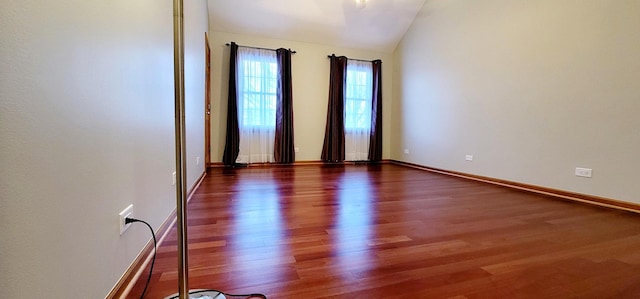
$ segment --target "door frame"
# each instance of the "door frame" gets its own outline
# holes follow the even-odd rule
[[[211,53],[208,36],[208,32],[205,32],[205,102],[205,128],[204,132],[205,136],[204,140],[205,148],[205,170],[211,165],[211,135],[210,137],[211,129],[211,93],[210,89],[211,85]]]

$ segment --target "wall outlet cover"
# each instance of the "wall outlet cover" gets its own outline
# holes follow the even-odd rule
[[[579,177],[583,177],[590,178],[592,177],[592,169],[588,168],[575,167],[575,175]]]
[[[129,217],[133,217],[133,204],[131,204],[119,213],[119,223],[120,235],[122,235],[131,225],[131,223],[127,224],[125,223],[125,219]]]

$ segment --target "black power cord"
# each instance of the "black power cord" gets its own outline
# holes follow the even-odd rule
[[[154,266],[157,253],[157,242],[155,234],[151,225],[146,222],[145,221],[133,218],[125,218],[125,224],[133,223],[138,222],[145,224],[149,229],[152,235],[154,243],[154,253],[153,255],[149,273],[144,289],[139,299],[143,299],[145,295],[149,285],[153,271]],[[191,291],[190,294],[196,294],[208,292],[216,292],[223,295],[230,297],[243,297],[247,299],[254,298],[268,299],[264,294],[254,293],[256,294],[229,294],[213,289],[208,289],[204,290]],[[177,298],[177,296],[170,299]]]
[[[266,295],[257,293],[253,294],[229,294],[218,290],[212,289],[204,289],[202,290],[198,290],[190,291],[189,294],[192,295],[196,295],[200,294],[205,293],[215,292],[229,298],[242,297],[245,299],[258,298],[263,299],[267,299]],[[168,298],[169,299],[176,299],[178,298],[177,294],[176,296]],[[218,297],[214,297],[214,299],[216,298]]]
[[[143,291],[139,299],[143,299],[145,295],[149,285],[153,271],[154,266],[157,253],[157,242],[155,234],[151,225],[146,222],[145,221],[133,218],[125,218],[125,224],[133,223],[135,222],[139,222],[144,224],[148,227],[151,232],[153,238],[154,244],[154,252],[150,269],[148,277]]]

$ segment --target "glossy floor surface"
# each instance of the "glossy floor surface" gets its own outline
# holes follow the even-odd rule
[[[640,298],[640,215],[567,201],[506,188],[389,164],[377,165],[346,165],[242,168],[238,169],[212,168],[189,204],[190,289],[213,288],[233,293],[264,293],[270,298],[625,298]],[[178,291],[175,228],[159,247],[156,265],[147,298],[163,298]],[[130,298],[139,297],[146,279],[146,272],[131,291]]]

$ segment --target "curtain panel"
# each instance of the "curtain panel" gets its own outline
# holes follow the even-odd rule
[[[239,152],[236,162],[241,164],[274,162],[275,118],[275,108],[277,100],[277,59],[275,51],[245,47],[240,47],[237,56],[237,74],[236,78],[238,117],[240,136]]]
[[[341,162],[345,160],[345,154],[344,113],[344,102],[347,58],[343,56],[338,57],[333,54],[330,58],[330,79],[328,107],[325,135],[321,157],[321,160],[327,162]]]
[[[382,64],[382,60],[374,60],[372,64],[373,83],[372,88],[372,100],[371,123],[371,127],[368,160],[376,162],[382,160],[382,77],[381,72]]]
[[[372,82],[372,64],[370,61],[354,60],[348,59],[347,64],[347,77],[345,82],[346,86],[344,116],[345,114],[345,126],[344,130],[345,138],[345,161],[364,161],[368,160],[369,147],[371,134]]]
[[[238,45],[232,41],[229,48],[230,50],[230,60],[228,90],[228,103],[227,122],[225,146],[223,157],[223,161],[224,165],[231,166],[235,165],[239,153],[240,141],[240,135],[238,121],[237,97],[236,76]]]
[[[276,113],[275,142],[274,143],[274,158],[277,163],[291,163],[295,162],[294,134],[293,119],[293,103],[292,82],[291,61],[292,51],[290,50],[281,48],[276,51],[279,71],[278,78]]]

